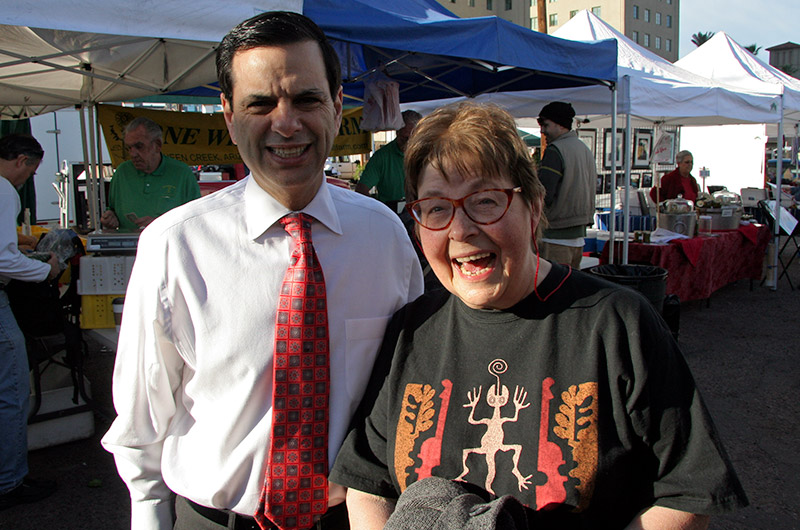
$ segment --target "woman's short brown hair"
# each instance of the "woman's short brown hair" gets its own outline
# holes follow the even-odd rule
[[[478,104],[467,102],[441,108],[419,121],[407,145],[404,159],[406,178],[406,198],[408,202],[417,200],[421,174],[429,164],[437,169],[447,179],[447,169],[453,170],[463,175],[469,175],[479,178],[497,178],[508,176],[515,185],[522,188],[522,195],[529,204],[542,201],[545,191],[537,176],[535,166],[525,144],[519,136],[513,118],[506,111],[495,105]]]
[[[404,162],[406,178],[406,201],[417,200],[421,174],[429,164],[442,174],[445,179],[449,179],[448,170],[482,179],[509,177],[515,185],[522,189],[522,196],[531,208],[539,210],[541,215],[537,233],[547,225],[543,211],[544,188],[537,176],[535,165],[525,144],[519,136],[513,117],[497,105],[466,102],[441,108],[421,120],[414,130],[405,151]]]

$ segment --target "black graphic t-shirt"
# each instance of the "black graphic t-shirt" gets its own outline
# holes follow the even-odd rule
[[[473,310],[445,291],[426,294],[397,313],[390,324],[358,417],[338,456],[331,475],[332,482],[394,499],[412,483],[430,475],[473,483],[496,495],[513,495],[533,510],[536,527],[623,528],[640,511],[654,504],[692,513],[715,514],[748,503],[726,456],[686,364],[668,329],[649,303],[637,293],[556,264],[537,292],[506,311]]]

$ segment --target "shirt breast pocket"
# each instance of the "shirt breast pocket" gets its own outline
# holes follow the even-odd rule
[[[347,352],[345,360],[347,389],[348,395],[353,399],[360,400],[368,382],[377,352],[379,350],[390,316],[365,319],[353,319],[345,321]]]

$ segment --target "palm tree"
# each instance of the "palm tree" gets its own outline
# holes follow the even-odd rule
[[[761,50],[761,46],[758,46],[758,45],[754,43],[750,45],[745,47],[745,49],[752,53],[753,55],[757,55],[760,50]]]
[[[799,69],[795,66],[790,64],[786,64],[779,67],[779,69],[788,75],[795,77],[800,73],[800,69]]]
[[[714,36],[715,32],[708,32],[706,33],[700,32],[693,34],[691,41],[694,44],[699,47],[700,46],[709,40]]]

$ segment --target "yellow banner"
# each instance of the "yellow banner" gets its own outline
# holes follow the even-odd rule
[[[115,168],[129,157],[123,146],[123,131],[125,126],[136,117],[145,116],[160,124],[164,133],[162,152],[166,155],[181,161],[191,166],[202,165],[228,165],[242,162],[237,147],[231,140],[222,113],[204,114],[200,113],[167,111],[109,105],[98,105],[98,116],[112,163]],[[371,144],[369,132],[361,130],[359,126],[363,108],[357,108],[344,111],[341,126],[329,156],[365,153],[370,151]]]
[[[228,165],[242,162],[237,147],[232,143],[222,113],[209,114],[167,111],[105,105],[99,105],[98,115],[112,163],[115,168],[129,157],[123,146],[123,130],[128,123],[139,116],[146,116],[160,125],[163,131],[162,153],[192,166],[201,165]]]
[[[360,127],[360,123],[363,111],[363,107],[358,107],[344,111],[340,128],[331,151],[330,156],[337,156],[366,153],[370,152],[371,148],[371,136],[369,131],[363,131]]]

